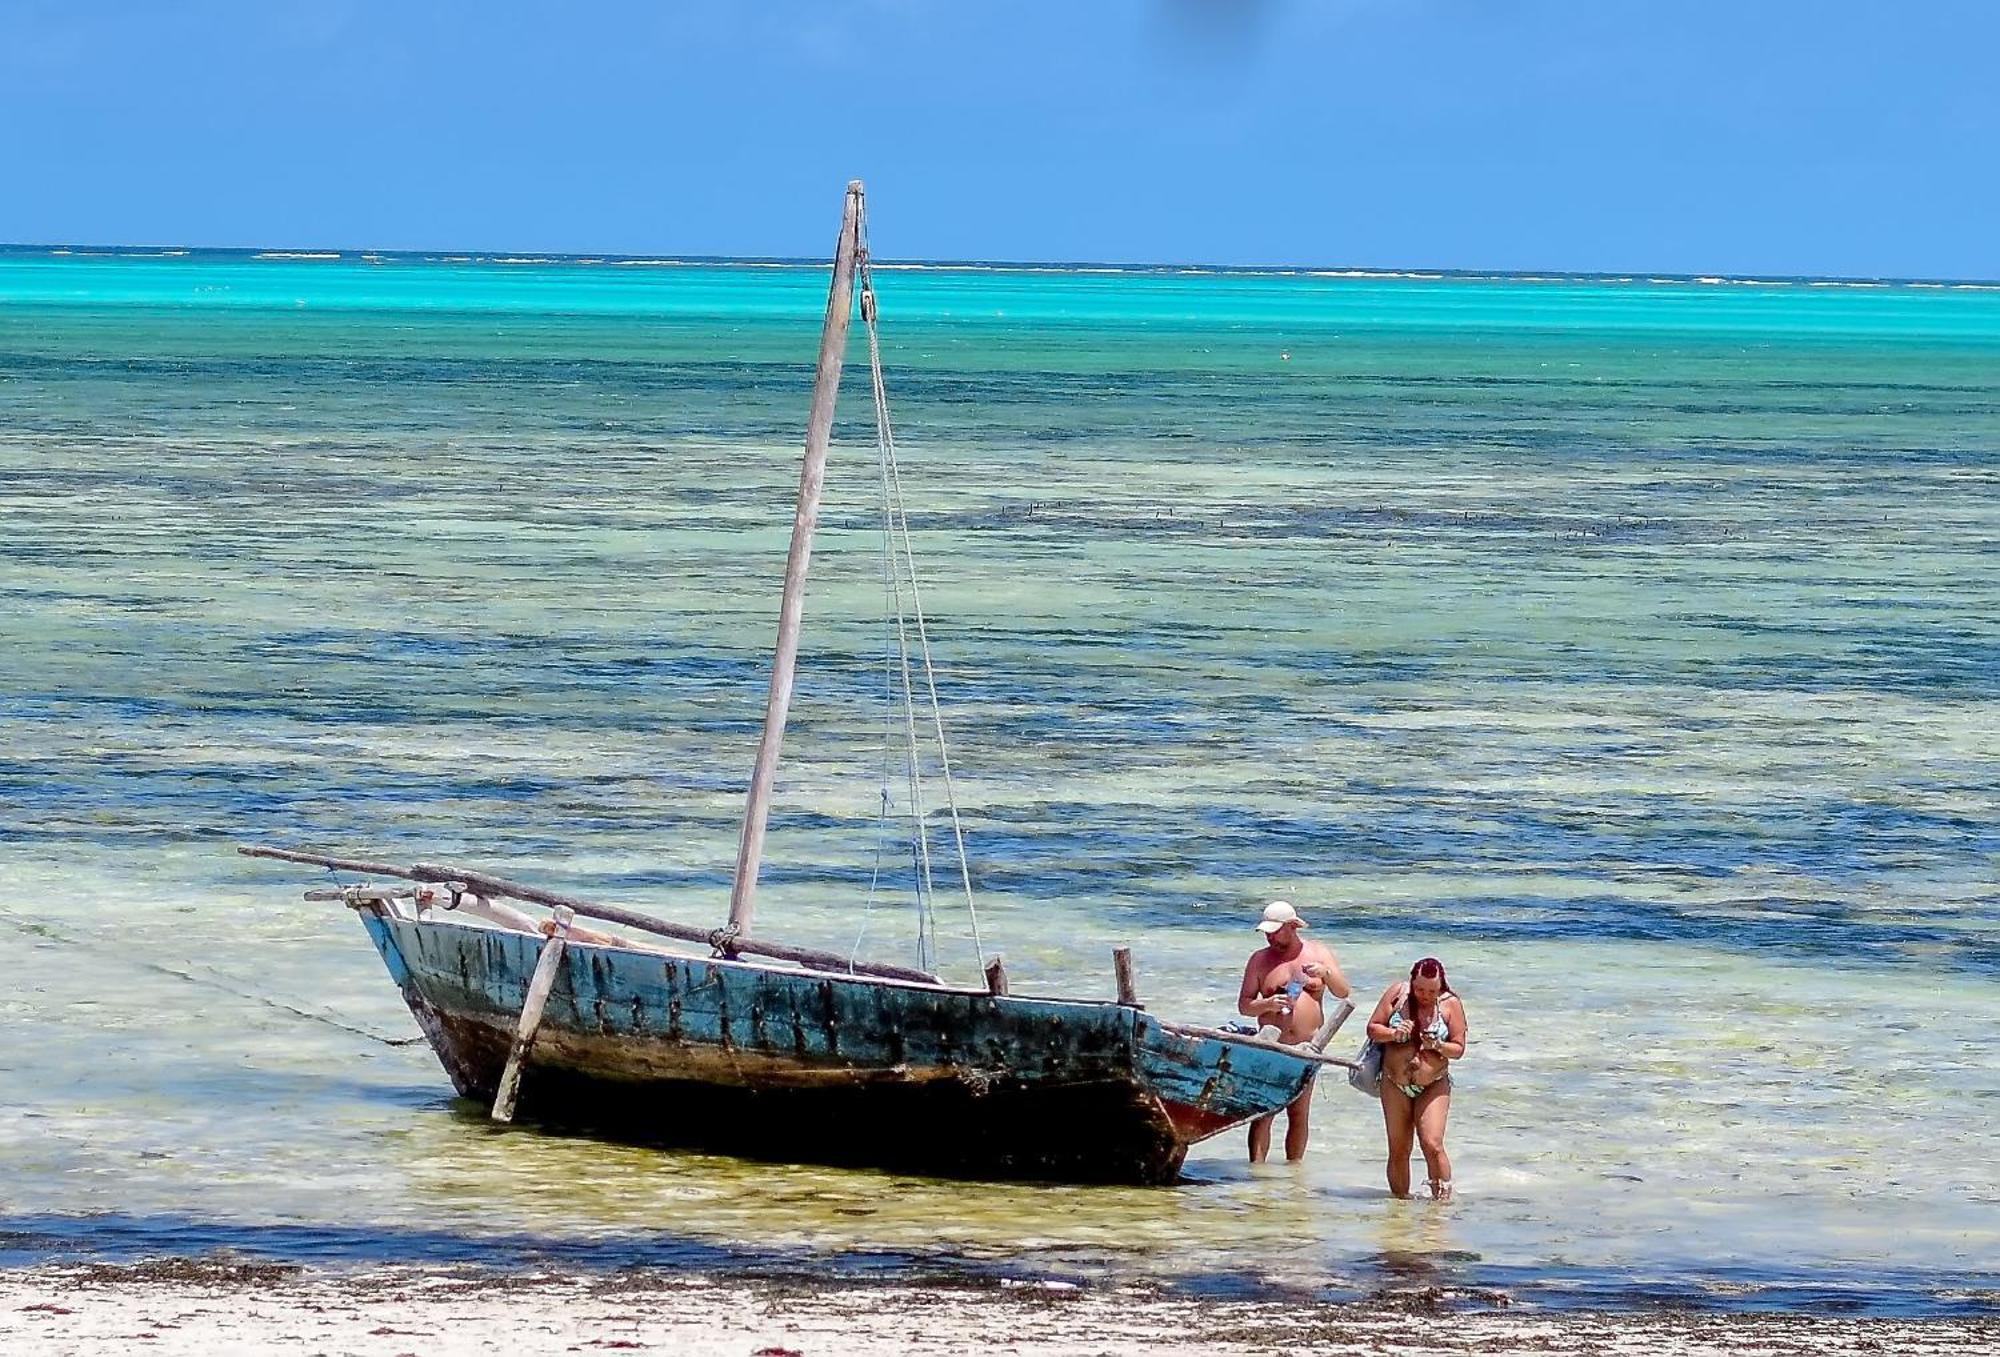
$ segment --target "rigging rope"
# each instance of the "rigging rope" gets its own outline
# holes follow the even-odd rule
[[[921,969],[932,969],[936,951],[935,892],[924,807],[914,684],[911,670],[909,637],[902,597],[902,578],[894,551],[896,521],[902,506],[891,493],[891,450],[883,435],[882,406],[877,404],[878,452],[882,461],[885,561],[890,565],[884,606],[893,623],[894,647],[889,656],[892,707],[895,676],[900,672],[907,747],[906,773],[912,831],[912,865],[918,902],[918,962]],[[863,290],[863,315],[874,313],[872,291]],[[876,390],[881,390],[879,368],[873,374]]]
[[[934,667],[901,486],[880,351],[876,300],[864,220],[858,260],[861,288],[861,312],[867,334],[872,392],[880,456],[884,471],[885,527],[893,537],[889,549],[893,557],[898,541],[910,588],[911,615],[914,620],[963,892],[979,966],[985,966],[977,912],[971,887],[962,825],[936,687]],[[909,689],[908,646],[902,620],[900,578],[896,583],[897,623],[902,648],[906,704],[912,744],[912,776],[915,780],[915,701]],[[923,876],[929,886],[928,847],[919,816],[919,841],[923,846]]]
[[[128,964],[212,989],[301,1018],[321,1023],[350,1034],[393,1047],[416,1045],[425,1039],[420,1036],[401,1038],[391,1037],[356,1026],[324,1013],[303,1009],[274,998],[237,987],[213,973],[206,975],[173,967],[133,953],[117,946],[68,934],[42,920],[26,918],[0,910],[0,920],[27,935],[90,950],[105,952]]]
[[[915,697],[911,671],[908,635],[901,608],[901,592],[899,583],[895,595],[898,668],[900,672],[908,756],[907,764],[913,840],[913,869],[916,875],[920,910],[919,927],[920,969],[931,969],[936,949],[935,890],[923,796]],[[930,952],[926,955],[924,939],[930,938]]]
[[[850,953],[850,969],[857,960],[868,931],[880,876],[883,851],[890,811],[890,797],[886,765],[888,760],[889,736],[885,726],[883,749],[885,766],[881,791],[881,807],[878,817],[874,857],[861,925]]]

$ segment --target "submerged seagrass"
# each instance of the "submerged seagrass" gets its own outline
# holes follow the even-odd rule
[[[714,924],[729,891],[827,268],[818,266],[107,254],[0,248],[0,817],[7,1019],[21,1034],[0,1071],[1,1228],[87,1248],[459,1257],[484,1249],[706,1269],[720,1249],[787,1250],[806,1268],[944,1254],[1151,1276],[1187,1273],[1339,1288],[1493,1286],[1532,1301],[1962,1305],[2000,1254],[1995,853],[2000,850],[2000,289],[1631,279],[1409,278],[989,267],[879,270],[898,412],[923,473],[913,498],[988,951],[1004,951],[1015,991],[1112,998],[1111,947],[1131,943],[1151,1011],[1216,1022],[1229,1013],[1257,905],[1297,900],[1370,997],[1425,952],[1445,958],[1477,1021],[1450,1130],[1463,1196],[1448,1213],[1386,1199],[1375,1110],[1323,1077],[1312,1153],[1294,1170],[1253,1171],[1234,1132],[1195,1147],[1174,1192],[931,1180],[491,1130],[485,1109],[456,1098],[347,909],[300,907],[293,887],[343,884],[217,850],[241,839],[373,845],[397,861],[480,860],[579,895]],[[843,955],[911,958],[911,914],[867,905],[878,803],[882,628],[867,392],[849,366],[757,930]],[[930,969],[977,984],[970,939],[945,931]]]

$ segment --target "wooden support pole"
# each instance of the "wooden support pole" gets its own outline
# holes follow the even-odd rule
[[[242,855],[321,866],[369,875],[380,875],[420,881],[428,879],[417,876],[410,868],[364,859],[332,856],[260,845],[239,845],[237,851]]]
[[[422,879],[463,881],[486,896],[505,896],[574,910],[578,914],[682,941],[714,946],[718,943],[718,932],[667,921],[633,910],[583,900],[465,868],[418,863],[410,870],[424,874]],[[725,939],[727,952],[765,956],[832,973],[865,975],[938,985],[938,977],[921,970],[884,963],[859,961],[821,950],[765,941],[739,935]]]
[[[1256,1046],[1266,1050],[1277,1050],[1288,1056],[1316,1065],[1332,1065],[1350,1069],[1358,1068],[1359,1062],[1350,1058],[1327,1055],[1312,1050],[1308,1043],[1292,1046],[1275,1046],[1257,1037],[1246,1034],[1226,1032],[1218,1029],[1194,1027],[1153,1019],[1162,1031],[1197,1041],[1212,1040],[1232,1045]]]
[[[1308,1044],[1313,1051],[1322,1052],[1345,1022],[1357,1009],[1350,999],[1336,999],[1327,1006],[1321,1027]]]
[[[518,1020],[517,1031],[509,1053],[491,1112],[493,1121],[507,1123],[513,1120],[523,1068],[532,1046],[566,949],[566,935],[574,914],[564,906],[554,910],[554,931],[543,944]]]
[[[329,888],[311,889],[304,892],[304,900],[319,902],[341,901],[352,904],[371,903],[415,899],[419,892],[414,889],[367,888],[354,887],[350,888]]]
[[[1008,994],[1008,981],[1002,956],[996,954],[985,966],[985,974],[989,995],[1004,996]]]
[[[460,882],[486,899],[490,905],[496,896],[570,908],[577,914],[685,942],[715,945],[716,931],[667,921],[633,910],[597,903],[458,866],[420,863],[406,867],[370,860],[340,857],[258,845],[243,845],[236,850],[244,855],[423,882]],[[885,963],[860,961],[816,949],[773,943],[740,936],[728,940],[729,951],[788,961],[821,972],[860,975],[934,985],[940,983],[935,974]]]
[[[1113,949],[1113,954],[1117,988],[1117,1001],[1120,1005],[1138,1008],[1144,1008],[1138,999],[1134,976],[1131,948],[1122,946]]]

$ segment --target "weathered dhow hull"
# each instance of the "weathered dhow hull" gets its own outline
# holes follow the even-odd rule
[[[1313,1076],[1316,1065],[1280,1048],[1178,1030],[1131,1006],[1015,997],[570,942],[521,1078],[520,1117],[618,1137],[804,1161],[877,1165],[942,1175],[1162,1184],[1175,1179],[1190,1144],[1290,1103]],[[362,920],[460,1095],[485,1102],[494,1098],[543,940],[533,935],[363,906]]]

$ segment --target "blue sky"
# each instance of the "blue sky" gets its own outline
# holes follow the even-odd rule
[[[2000,4],[1919,0],[1677,0],[1069,0],[1069,4],[867,0],[530,4],[357,0],[154,3],[0,0],[0,241],[814,256],[827,252],[844,180],[867,178],[877,253],[904,257],[2000,277]]]

